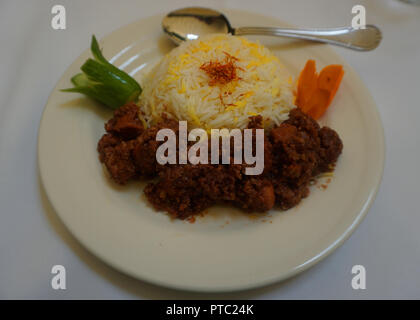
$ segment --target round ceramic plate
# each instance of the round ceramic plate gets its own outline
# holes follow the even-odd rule
[[[383,131],[376,107],[368,91],[354,71],[327,45],[277,38],[259,37],[259,41],[270,48],[284,63],[295,78],[308,59],[315,59],[319,69],[329,64],[343,64],[345,72],[342,84],[327,113],[320,122],[335,129],[343,139],[344,147],[333,177],[321,179],[317,185],[312,186],[310,195],[296,207],[287,211],[273,210],[264,215],[247,214],[230,207],[214,207],[193,223],[171,219],[166,213],[154,211],[142,194],[143,183],[134,183],[124,187],[117,186],[110,181],[99,161],[96,146],[104,131],[104,122],[112,116],[110,111],[89,99],[76,94],[64,93],[58,90],[71,86],[70,79],[90,55],[88,49],[67,69],[50,96],[41,121],[38,146],[40,174],[49,199],[61,219],[75,237],[93,253],[114,267],[137,278],[169,287],[203,291],[230,291],[260,286],[285,279],[317,263],[345,241],[365,216],[374,198],[381,179],[384,160],[384,144]],[[162,33],[160,23],[162,15],[132,23],[99,40],[104,54],[114,64],[132,75],[141,83],[145,73],[165,54],[174,47]],[[234,26],[255,25],[280,26],[285,25],[273,18],[240,11],[225,10]],[[85,46],[89,46],[90,36],[87,32]]]

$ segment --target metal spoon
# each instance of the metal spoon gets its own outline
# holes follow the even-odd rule
[[[332,44],[360,51],[367,51],[375,49],[381,41],[382,37],[380,29],[373,25],[366,25],[366,29],[356,29],[351,27],[316,29],[300,29],[265,27],[245,27],[233,28],[226,17],[221,13],[211,9],[196,7],[191,7],[175,10],[168,14],[162,21],[162,26],[165,33],[177,44],[187,40],[192,40],[204,35],[212,33],[228,33],[239,36],[244,35],[264,35],[277,36],[301,39]]]

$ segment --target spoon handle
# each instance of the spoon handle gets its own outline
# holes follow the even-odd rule
[[[298,29],[284,28],[262,27],[242,27],[234,29],[232,33],[235,35],[264,35],[285,37],[301,39],[332,44],[360,51],[367,51],[375,49],[379,44],[381,42],[382,36],[380,29],[373,25],[366,25],[366,29],[355,29],[350,27],[319,29]]]

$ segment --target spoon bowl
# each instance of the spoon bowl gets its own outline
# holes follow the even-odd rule
[[[178,45],[184,41],[197,39],[201,36],[214,33],[220,33],[224,34],[229,33],[233,33],[233,30],[227,18],[221,13],[215,10],[211,9],[196,7],[192,7],[175,10],[165,16],[162,22],[163,31]]]

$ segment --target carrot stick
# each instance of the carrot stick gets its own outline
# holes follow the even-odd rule
[[[331,103],[338,89],[344,74],[343,67],[340,65],[329,65],[324,68],[320,73],[318,79],[318,87],[321,89],[326,90],[330,92],[330,97],[328,101],[328,106]]]
[[[316,65],[314,60],[308,60],[304,68],[301,72],[299,77],[298,84],[296,101],[296,105],[301,108],[304,113],[308,111],[307,107],[310,99],[312,95],[315,91],[317,87],[317,82]]]

